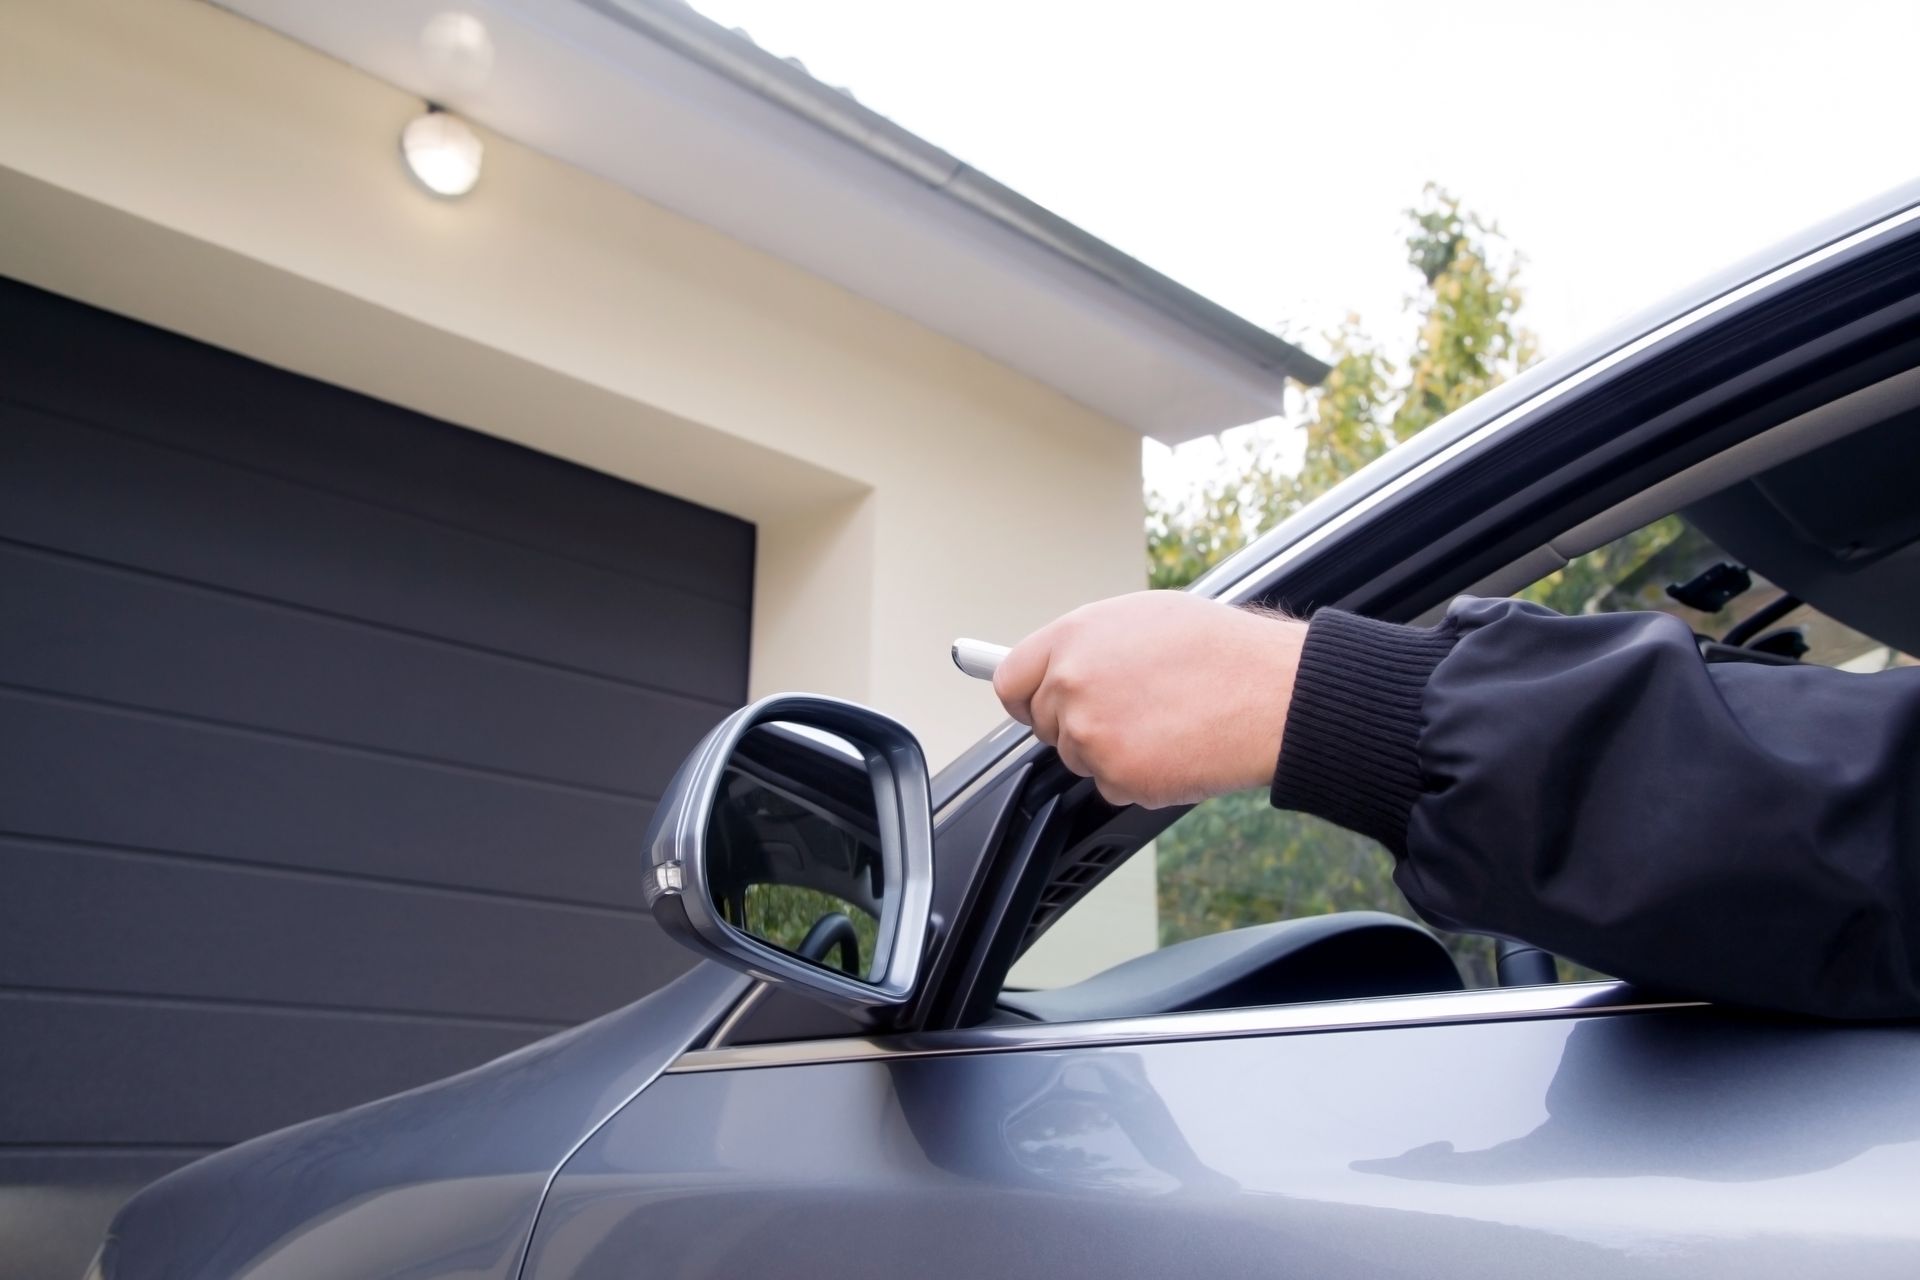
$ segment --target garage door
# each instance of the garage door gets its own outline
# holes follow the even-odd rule
[[[3,280],[0,284],[0,1256],[26,1275],[70,1260],[119,1196],[167,1169],[239,1139],[455,1072],[634,999],[689,963],[643,914],[637,876],[639,842],[656,797],[686,749],[745,694],[754,529],[740,520]]]

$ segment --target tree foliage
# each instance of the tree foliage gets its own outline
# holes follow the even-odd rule
[[[879,922],[856,905],[819,890],[792,884],[762,883],[747,886],[744,930],[795,954],[814,926],[824,917],[835,914],[845,915],[852,924],[858,947],[861,976],[874,959]],[[843,956],[835,950],[828,963],[841,967]]]
[[[1303,426],[1304,456],[1297,469],[1282,465],[1283,445],[1251,441],[1229,448],[1220,466],[1192,495],[1148,495],[1149,578],[1155,587],[1182,587],[1261,531],[1290,515],[1382,454],[1513,375],[1535,357],[1534,340],[1515,318],[1523,300],[1517,277],[1521,263],[1493,224],[1462,208],[1457,199],[1437,186],[1428,186],[1420,205],[1406,211],[1412,227],[1405,243],[1418,282],[1408,304],[1422,319],[1411,353],[1397,366],[1368,338],[1355,317],[1326,337],[1333,354],[1333,370],[1311,396]]]
[[[1416,282],[1408,304],[1422,322],[1403,362],[1391,361],[1352,319],[1327,338],[1334,355],[1332,371],[1310,398],[1304,423],[1304,454],[1297,467],[1285,466],[1287,441],[1243,444],[1192,494],[1173,499],[1150,495],[1148,513],[1148,574],[1154,587],[1180,587],[1370,462],[1509,377],[1533,360],[1534,340],[1518,322],[1520,260],[1492,223],[1465,209],[1453,195],[1431,184],[1408,214],[1407,254]],[[1157,856],[1161,944],[1255,923],[1342,910],[1370,908],[1412,914],[1391,880],[1392,860],[1376,843],[1313,818],[1271,810],[1262,791],[1220,797],[1199,807],[1161,837]],[[1450,943],[1476,980],[1490,981],[1490,951],[1482,939],[1457,939]]]

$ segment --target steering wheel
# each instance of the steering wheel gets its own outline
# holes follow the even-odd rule
[[[860,961],[858,937],[851,919],[841,912],[829,912],[819,917],[810,929],[798,948],[798,954],[811,961],[824,964],[829,953],[837,949],[839,953],[840,969],[855,977],[863,977],[864,973]]]

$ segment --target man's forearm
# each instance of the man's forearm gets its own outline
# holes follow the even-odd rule
[[[1510,600],[1461,600],[1438,629],[1401,628],[1331,612],[1316,616],[1305,641],[1272,795],[1276,804],[1311,811],[1381,840],[1399,860],[1395,879],[1418,911],[1436,925],[1519,938],[1620,976],[1739,1003],[1837,1016],[1908,1016],[1920,1011],[1920,703],[1920,668],[1864,677],[1817,668],[1703,663],[1685,625],[1656,613],[1567,618]]]

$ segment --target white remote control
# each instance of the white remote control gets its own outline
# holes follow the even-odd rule
[[[1008,647],[972,639],[958,639],[952,644],[951,654],[956,667],[968,676],[984,680],[991,680],[1000,664],[1009,652]]]

